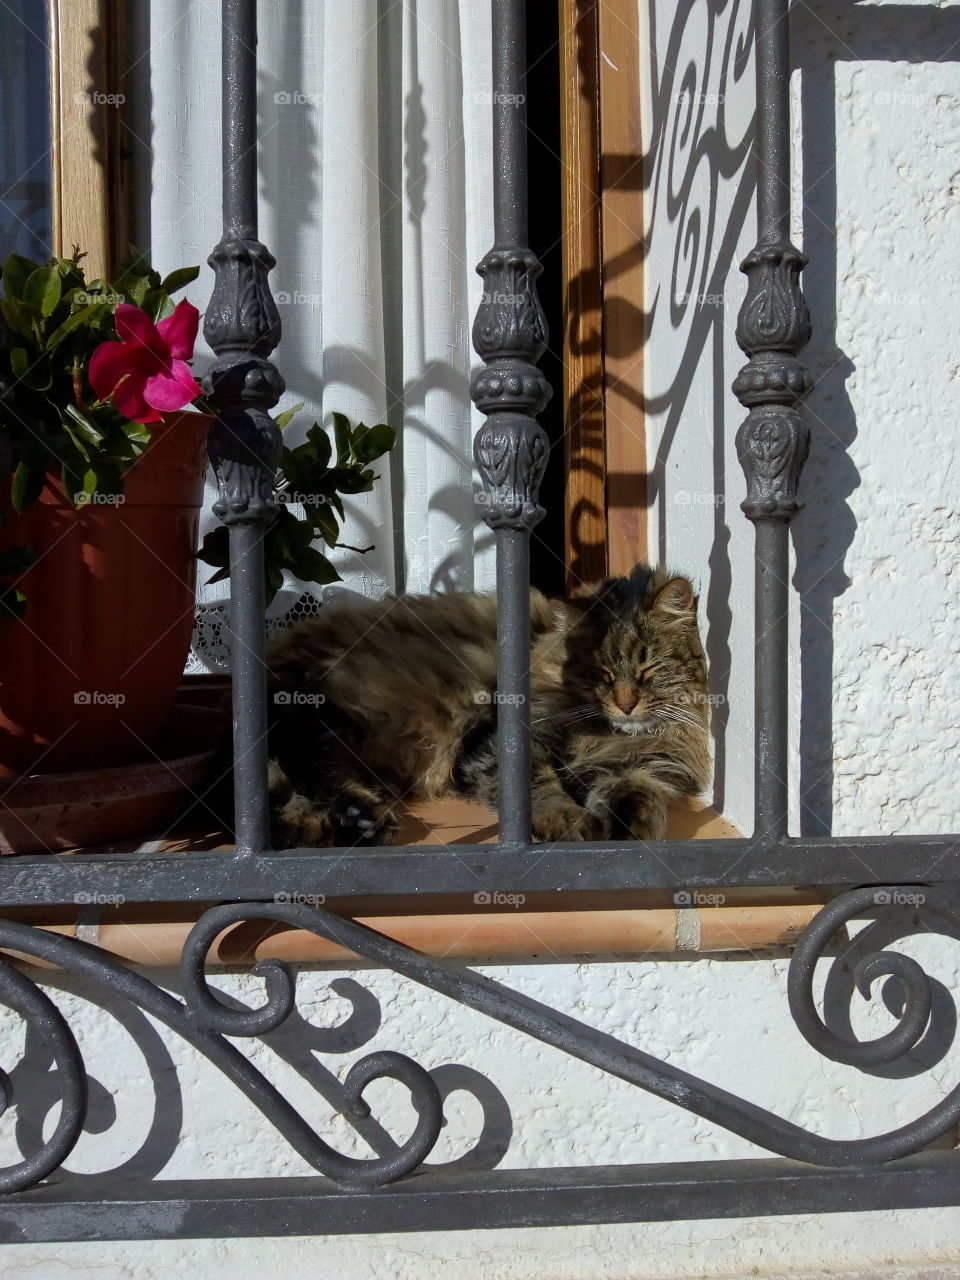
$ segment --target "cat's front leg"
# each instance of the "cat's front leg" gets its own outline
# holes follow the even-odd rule
[[[602,824],[597,817],[575,801],[563,787],[556,773],[547,766],[535,770],[532,789],[532,827],[534,839],[541,842],[574,841],[585,841],[602,838]]]
[[[647,770],[637,768],[628,770],[626,774],[604,773],[594,780],[585,799],[586,807],[602,825],[604,839],[661,840],[665,838],[669,811],[675,793]]]

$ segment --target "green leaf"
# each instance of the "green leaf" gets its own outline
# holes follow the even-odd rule
[[[15,470],[11,484],[11,501],[15,511],[21,513],[40,497],[44,484],[45,473],[42,469],[29,466],[22,461]]]
[[[26,281],[23,288],[23,302],[39,310],[42,316],[48,316],[53,312],[60,300],[62,287],[59,271],[54,267],[44,267],[33,272]]]
[[[312,447],[319,467],[328,468],[332,453],[332,448],[329,436],[320,423],[314,423],[306,434],[306,440]]]
[[[371,470],[361,468],[355,464],[347,467],[338,466],[330,471],[329,480],[340,492],[350,495],[370,491],[376,477]]]
[[[229,569],[229,532],[226,526],[220,525],[206,534],[197,555],[200,560],[209,565],[222,568],[224,572],[209,581],[218,581],[227,576]]]
[[[304,582],[311,582],[321,585],[332,583],[340,580],[340,575],[324,554],[312,547],[307,549],[291,564],[291,569],[297,578]]]
[[[145,447],[150,442],[151,434],[149,425],[125,420],[121,425],[124,434],[131,443]]]
[[[77,488],[67,492],[67,496],[74,506],[79,509],[88,504],[94,495],[99,489],[97,472],[92,468],[87,468],[82,472]]]
[[[305,401],[298,402],[298,404],[278,415],[275,420],[278,427],[282,430],[286,427],[296,414],[303,409]]]
[[[72,404],[65,405],[65,411],[72,421],[73,427],[72,435],[74,431],[89,445],[95,447],[100,445],[104,439],[104,435],[83,411]],[[65,423],[65,427],[70,431],[70,427]]]
[[[144,304],[147,296],[150,291],[150,280],[143,276],[130,276],[124,277],[114,282],[114,287],[118,292],[123,293],[127,300],[145,309],[150,310]]]
[[[33,390],[43,392],[48,391],[52,384],[52,376],[48,362],[42,357],[31,357],[23,347],[17,347],[10,351],[10,359],[11,367],[17,379]]]
[[[82,490],[85,465],[82,461],[74,461],[70,463],[64,463],[61,467],[60,479],[63,492],[73,502],[73,495]]]
[[[333,413],[334,433],[338,465],[344,462],[350,455],[352,435],[349,420],[343,413]]]
[[[27,602],[24,593],[13,586],[0,587],[0,616],[6,616],[17,619],[22,618],[26,611]]]
[[[107,304],[102,302],[92,303],[89,302],[78,304],[78,308],[49,335],[46,345],[49,349],[57,345],[70,334],[84,327],[93,327],[101,321],[109,309]]]
[[[274,566],[268,566],[266,576],[265,599],[265,605],[269,605],[277,593],[283,586],[283,575],[282,570]]]
[[[70,442],[83,459],[85,463],[90,461],[90,449],[87,443],[80,434],[76,432],[71,423],[63,422],[63,428],[65,433]],[[65,490],[68,495],[76,491],[80,486],[79,484],[70,490]]]
[[[316,504],[310,508],[313,524],[320,532],[328,546],[333,547],[339,535],[339,525],[335,516],[326,504]]]
[[[353,444],[353,451],[358,460],[363,463],[372,462],[394,448],[396,441],[396,434],[393,428],[386,424],[377,424],[365,430],[362,436],[358,439],[355,433]]]
[[[161,286],[161,279],[158,273],[150,266],[147,256],[134,248],[130,256],[121,263],[116,271],[114,288],[119,287],[120,280],[139,278],[144,278],[147,283],[147,288],[158,290]]]
[[[198,278],[200,271],[199,265],[175,270],[165,277],[159,287],[164,292],[168,294],[173,293],[189,284]]]
[[[29,309],[21,302],[17,300],[5,300],[0,303],[0,310],[8,328],[15,333],[35,341],[35,334],[33,328],[33,318]]]
[[[37,270],[38,264],[25,257],[15,254],[10,254],[4,261],[2,267],[2,275],[6,299],[22,299],[25,285],[30,276]]]

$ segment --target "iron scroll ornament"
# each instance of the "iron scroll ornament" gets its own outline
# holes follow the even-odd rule
[[[157,1018],[209,1059],[246,1094],[291,1146],[316,1169],[344,1187],[361,1189],[392,1182],[417,1169],[433,1150],[443,1124],[441,1095],[429,1072],[407,1056],[385,1050],[367,1055],[352,1066],[343,1084],[347,1109],[366,1116],[363,1089],[375,1079],[391,1077],[407,1085],[418,1117],[413,1134],[389,1156],[365,1160],[346,1157],[328,1146],[256,1067],[224,1037],[258,1036],[279,1027],[295,1010],[295,975],[281,961],[261,961],[251,972],[265,980],[266,1000],[258,1009],[229,1009],[206,983],[204,969],[207,953],[222,930],[251,919],[273,920],[310,931],[623,1080],[671,1102],[779,1155],[819,1166],[850,1167],[877,1164],[917,1152],[960,1121],[960,1084],[920,1117],[892,1131],[866,1139],[834,1140],[815,1134],[468,969],[450,969],[353,921],[307,905],[248,903],[222,905],[209,910],[190,931],[180,962],[183,1002],[89,944],[18,923],[0,920],[0,946],[41,958],[108,987]],[[917,962],[898,953],[878,953],[861,960],[854,977],[864,998],[878,979],[895,975],[907,993],[896,1028],[874,1041],[842,1039],[821,1020],[813,999],[813,972],[831,940],[852,919],[883,912],[916,888],[876,886],[843,894],[817,914],[797,943],[788,975],[789,1006],[800,1031],[815,1050],[834,1060],[865,1068],[899,1061],[917,1045],[926,1030],[931,1008],[930,980]],[[63,1016],[31,979],[5,961],[0,962],[0,1000],[33,1021],[52,1046],[65,1100],[55,1132],[40,1149],[0,1173],[0,1192],[21,1191],[48,1176],[66,1160],[82,1131],[86,1108],[86,1081],[81,1054]],[[960,929],[960,903],[940,890],[923,889],[923,913],[952,930]],[[6,1075],[0,1081],[4,1111],[12,1101]]]

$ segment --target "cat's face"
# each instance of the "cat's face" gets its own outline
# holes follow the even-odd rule
[[[638,568],[630,578],[608,580],[577,603],[584,608],[583,619],[572,628],[568,643],[578,684],[590,683],[593,696],[612,729],[627,733],[668,733],[683,726],[706,723],[707,669],[697,626],[695,597],[689,580],[674,576],[657,589],[650,571]]]

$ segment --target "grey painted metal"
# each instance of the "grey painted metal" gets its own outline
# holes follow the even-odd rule
[[[736,438],[757,538],[757,837],[753,840],[529,845],[529,533],[542,515],[537,496],[549,445],[535,419],[550,391],[536,367],[547,338],[534,284],[540,269],[527,240],[522,0],[493,0],[496,243],[478,267],[485,284],[473,340],[485,363],[471,393],[487,418],[474,447],[498,552],[501,843],[438,851],[425,848],[267,852],[262,532],[275,510],[272,485],[280,436],[269,414],[284,385],[270,357],[281,331],[266,281],[273,260],[257,238],[255,0],[224,0],[224,234],[211,258],[217,279],[204,330],[218,358],[204,384],[218,414],[209,442],[221,489],[215,509],[230,528],[238,854],[8,858],[0,861],[0,906],[73,905],[79,895],[121,895],[126,903],[221,903],[202,915],[183,950],[181,1000],[85,942],[0,919],[0,945],[56,964],[142,1008],[216,1064],[320,1177],[139,1184],[105,1178],[31,1186],[61,1167],[83,1128],[87,1089],[84,1062],[66,1020],[30,976],[0,960],[0,1001],[17,1010],[51,1047],[62,1092],[61,1116],[48,1140],[0,1175],[0,1239],[10,1241],[304,1234],[649,1220],[960,1204],[960,1158],[956,1152],[914,1153],[960,1120],[960,1084],[915,1121],[871,1138],[840,1142],[815,1134],[463,967],[446,967],[346,918],[289,901],[299,893],[339,898],[473,894],[478,890],[580,893],[585,906],[594,891],[766,886],[788,896],[794,886],[816,885],[838,894],[804,931],[791,960],[787,993],[796,1027],[819,1054],[867,1070],[899,1063],[938,1029],[930,979],[917,963],[896,951],[866,955],[853,970],[856,988],[866,996],[876,981],[896,977],[904,994],[894,1029],[870,1043],[847,1039],[825,1024],[814,1001],[814,975],[836,936],[855,918],[903,919],[904,902],[914,926],[960,930],[960,836],[794,840],[786,838],[787,529],[809,440],[798,406],[810,383],[797,357],[811,330],[798,280],[805,259],[789,242],[788,0],[757,0],[759,240],[742,265],[749,281],[737,336],[749,359],[733,386],[749,413]],[[344,1114],[368,1118],[364,1087],[387,1076],[407,1086],[418,1118],[407,1141],[367,1161],[344,1157],[323,1140],[231,1039],[265,1034],[296,1014],[295,976],[278,961],[257,966],[267,991],[260,1008],[227,1007],[204,979],[205,956],[219,932],[237,922],[261,917],[306,928],[445,996],[782,1154],[803,1159],[468,1173],[419,1172],[440,1134],[443,1103],[431,1075],[401,1052],[376,1051],[354,1063],[343,1082]],[[11,1105],[9,1078],[0,1075],[0,1104]]]
[[[389,1076],[407,1086],[418,1118],[412,1135],[387,1153],[366,1160],[343,1156],[323,1140],[232,1040],[274,1032],[296,1013],[296,975],[278,960],[261,963],[254,971],[265,980],[265,1000],[257,1008],[227,1006],[205,978],[206,954],[224,931],[253,918],[277,921],[313,932],[430,989],[781,1155],[826,1167],[873,1166],[916,1153],[953,1128],[960,1117],[960,1083],[913,1121],[869,1138],[837,1140],[811,1132],[691,1074],[467,968],[448,967],[366,927],[322,909],[286,902],[259,904],[223,904],[206,912],[190,932],[180,963],[181,1000],[87,943],[16,922],[0,921],[0,946],[62,967],[142,1008],[199,1051],[239,1088],[302,1158],[342,1186],[364,1190],[414,1173],[434,1148],[444,1120],[440,1092],[428,1073],[408,1056],[390,1051],[377,1051],[355,1062],[342,1083],[343,1111],[367,1120],[371,1114],[363,1095],[366,1085]],[[897,976],[907,992],[894,1030],[869,1043],[841,1036],[819,1018],[813,996],[815,970],[831,943],[850,922],[862,917],[899,918],[899,901],[917,902],[925,927],[950,932],[960,929],[960,899],[932,888],[917,896],[899,885],[847,893],[818,914],[800,937],[788,974],[789,1005],[801,1034],[824,1056],[865,1068],[895,1065],[912,1053],[927,1033],[932,1005],[931,981],[918,963],[898,953],[881,951],[863,957],[854,974],[857,987],[866,994],[877,977]],[[22,1191],[59,1166],[81,1131],[85,1113],[84,1065],[64,1020],[31,979],[0,960],[0,992],[52,1041],[66,1104],[53,1138],[0,1174],[0,1189]],[[833,963],[846,964],[842,951]]]
[[[218,414],[209,436],[210,456],[218,478],[219,495],[213,509],[229,529],[231,573],[230,621],[233,692],[236,853],[244,857],[268,848],[267,721],[262,533],[278,511],[272,485],[281,445],[280,432],[267,411],[275,405],[284,389],[283,379],[268,356],[280,340],[280,319],[266,279],[275,262],[257,236],[257,126],[256,5],[254,0],[222,0],[223,235],[208,261],[215,271],[215,286],[204,324],[205,337],[219,358],[204,379],[204,392]]]
[[[42,905],[75,906],[78,893],[121,895],[126,905],[161,902],[272,901],[279,894],[323,894],[328,898],[400,896],[402,911],[411,897],[462,894],[468,905],[477,891],[581,894],[586,907],[592,892],[689,889],[699,887],[791,889],[795,886],[845,887],[891,883],[960,885],[960,836],[806,838],[765,843],[748,839],[651,842],[643,845],[627,842],[535,845],[521,851],[494,845],[457,845],[455,854],[443,847],[416,846],[366,850],[336,849],[284,851],[237,860],[228,854],[204,853],[148,856],[132,854],[0,858],[0,909]]]
[[[314,1236],[372,1232],[411,1232],[593,1224],[942,1207],[960,1204],[960,1165],[954,1152],[934,1151],[878,1167],[828,1171],[786,1160],[695,1161],[659,1164],[464,1172],[427,1170],[398,1184],[354,1194],[342,1191],[322,1177],[144,1181],[88,1178],[73,1192],[63,1182],[0,1199],[0,1243],[30,1243],[69,1241]]]
[[[527,227],[524,0],[492,0],[495,245],[477,267],[485,286],[473,329],[474,346],[486,365],[473,379],[470,395],[489,419],[476,435],[474,456],[485,487],[485,518],[497,540],[498,676],[496,703],[498,726],[500,841],[507,846],[522,845],[530,840],[529,616],[529,533],[543,515],[537,495],[549,452],[547,435],[534,419],[550,398],[550,387],[535,365],[547,346],[546,322],[535,289],[541,265],[527,246]]]
[[[811,382],[796,353],[810,340],[810,319],[798,280],[805,258],[790,242],[789,0],[757,0],[756,78],[757,84],[758,243],[741,265],[748,278],[748,290],[738,320],[737,341],[749,358],[732,387],[749,413],[737,436],[738,454],[748,482],[743,510],[756,526],[755,626],[756,630],[756,777],[755,834],[778,839],[787,834],[788,616],[789,599],[787,523],[798,508],[797,487],[809,444],[808,430],[798,407]]]

